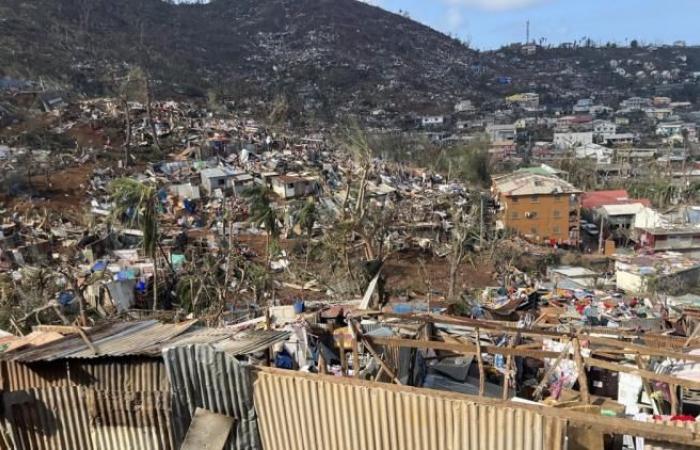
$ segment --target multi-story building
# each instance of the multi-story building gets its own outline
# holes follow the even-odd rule
[[[582,192],[569,183],[555,176],[549,176],[524,172],[517,173],[494,179],[492,190],[499,214],[498,223],[500,227],[514,231],[536,242],[578,245],[580,241],[580,200]]]

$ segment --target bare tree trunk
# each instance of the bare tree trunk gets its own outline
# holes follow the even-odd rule
[[[150,127],[154,140],[154,144],[158,150],[158,151],[162,151],[159,140],[156,130],[155,123],[153,118],[152,105],[152,96],[150,80],[150,73],[146,72],[145,77],[145,82],[147,99],[146,104],[146,110]]]
[[[128,99],[124,97],[123,103],[125,118],[125,130],[124,155],[124,166],[125,168],[129,166],[130,153],[131,137],[131,124],[130,113],[128,103]]]
[[[153,311],[157,311],[158,307],[158,280],[157,275],[158,271],[157,254],[155,254],[153,258],[154,265],[153,288]]]

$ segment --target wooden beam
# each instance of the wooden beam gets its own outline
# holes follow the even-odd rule
[[[586,373],[586,367],[581,354],[581,349],[579,340],[576,337],[573,341],[574,355],[577,368],[578,375],[577,376],[579,384],[579,390],[581,394],[581,398],[584,403],[590,404],[591,400],[588,388],[588,381]]]
[[[597,367],[618,372],[622,372],[636,375],[646,380],[655,381],[660,381],[669,384],[675,384],[693,389],[700,389],[700,382],[671,376],[663,374],[658,374],[650,371],[619,364],[609,362],[593,358],[584,358],[585,363],[589,366]]]
[[[537,400],[541,399],[542,392],[548,381],[553,372],[554,372],[565,355],[568,357],[569,349],[569,343],[567,342],[562,350],[558,355],[554,362],[550,367],[545,373],[543,377],[533,393],[533,398]]]
[[[356,332],[355,334],[354,329],[351,325],[351,330],[353,338],[352,342],[353,364],[353,371],[355,378],[360,378],[360,359],[358,342]]]
[[[671,411],[671,415],[674,416],[678,415],[680,411],[679,405],[678,392],[678,387],[674,384],[670,384],[669,387],[670,393]]]
[[[374,359],[376,360],[384,371],[395,383],[400,385],[402,384],[396,375],[392,368],[391,368],[386,364],[378,353],[374,348],[372,344],[367,337],[363,336],[359,328],[359,325],[353,321],[350,321],[352,328],[353,326],[357,335],[363,342],[365,346]]]
[[[508,354],[506,360],[503,385],[502,390],[502,398],[504,401],[509,399],[509,384],[512,378],[514,380],[513,373],[514,364],[513,361],[513,354]],[[516,343],[519,339],[519,336],[510,337],[511,341],[508,348],[514,348]]]
[[[484,396],[485,392],[485,386],[486,376],[485,372],[480,339],[480,333],[478,327],[475,332],[476,341],[477,359],[478,366],[479,372],[479,396]]]
[[[390,345],[411,348],[440,350],[449,351],[465,355],[477,355],[477,350],[476,345],[464,343],[452,343],[440,341],[433,341],[376,337],[364,337],[369,341],[377,345]],[[555,358],[560,354],[556,352],[537,350],[529,350],[525,349],[491,346],[481,346],[482,353],[493,354],[500,354],[536,358],[534,359]]]
[[[675,384],[693,389],[700,389],[700,382],[647,371],[590,357],[583,358],[585,364],[590,367],[597,367],[619,372],[634,374],[639,376],[646,380],[659,381],[670,384]],[[393,338],[365,337],[365,342],[371,342],[377,345],[391,345],[400,347],[451,351],[460,354],[477,354],[476,346],[468,344],[459,344],[436,341],[414,340]],[[509,355],[535,358],[541,360],[545,358],[557,358],[560,353],[548,351],[522,350],[518,348],[514,348],[490,346],[482,346],[482,353]]]
[[[560,340],[569,340],[576,336],[592,343],[626,350],[628,354],[639,353],[646,356],[656,356],[700,363],[700,355],[693,355],[668,349],[654,348],[617,339],[607,338],[590,335],[591,330],[581,330],[576,333],[563,333],[551,331],[534,329],[526,330],[518,329],[516,323],[487,321],[474,319],[458,318],[436,315],[410,315],[384,314],[388,317],[404,318],[406,320],[423,320],[433,323],[471,327],[487,330],[500,334],[513,335],[520,333],[524,336],[543,337]],[[629,338],[643,337],[637,333]],[[596,330],[595,332],[604,333]]]
[[[98,350],[81,327],[77,326],[74,327],[75,330],[80,336],[92,352],[94,356],[99,354]]]

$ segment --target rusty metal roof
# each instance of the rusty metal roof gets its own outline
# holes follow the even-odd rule
[[[80,335],[70,335],[58,340],[41,345],[4,354],[2,359],[24,362],[49,361],[78,358],[94,358],[110,356],[159,356],[163,345],[186,332],[195,325],[197,321],[190,321],[177,324],[163,324],[154,320],[147,321],[111,323],[86,332],[91,343],[98,352],[95,353]]]
[[[193,320],[176,324],[164,324],[154,320],[132,322],[118,322],[95,328],[86,333],[91,344],[97,352],[92,349],[80,335],[76,334],[36,346],[22,348],[0,355],[0,359],[25,363],[43,361],[47,362],[68,359],[84,359],[127,356],[143,356],[160,357],[162,348],[194,344],[209,344],[224,352],[234,355],[253,353],[288,339],[289,332],[272,330],[243,332],[224,329],[203,328],[195,327],[197,321]]]

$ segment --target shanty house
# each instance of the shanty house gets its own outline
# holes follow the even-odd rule
[[[2,369],[3,423],[8,433],[6,447],[0,438],[0,448],[48,450],[61,449],[120,449],[167,450],[180,448],[188,430],[197,425],[196,409],[200,408],[230,418],[222,440],[227,444],[216,448],[229,450],[240,449],[261,450],[261,446],[252,394],[251,366],[237,359],[266,349],[287,339],[289,332],[271,330],[249,331],[201,328],[191,321],[174,324],[164,324],[154,320],[118,322],[89,329],[63,326],[48,326],[22,337],[1,338],[0,363]]]
[[[538,242],[559,243],[574,245],[579,244],[580,210],[580,200],[581,192],[569,183],[557,177],[522,172],[494,179],[492,190],[499,212],[499,225],[503,228],[515,231]]]
[[[272,177],[271,182],[272,190],[280,197],[284,199],[296,198],[311,195],[317,190],[317,184],[316,180],[310,178],[291,176],[285,176]]]
[[[251,175],[241,171],[236,171],[226,168],[217,167],[218,168],[203,169],[200,174],[201,178],[202,188],[210,195],[217,189],[227,192],[233,191],[237,194],[242,193],[245,189],[253,184],[254,179]]]

